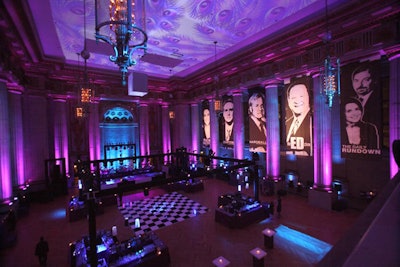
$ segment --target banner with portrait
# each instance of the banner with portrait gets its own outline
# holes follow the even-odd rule
[[[248,91],[248,100],[247,113],[248,119],[246,120],[248,123],[248,130],[249,152],[266,152],[266,125],[265,102],[265,95],[263,86],[258,88],[250,89]]]
[[[209,105],[210,105],[208,100],[203,100],[201,106],[201,119],[202,117],[201,124],[201,133],[202,145],[204,148],[209,147],[210,147],[210,143],[211,139],[210,138],[211,134],[210,113],[210,109]]]
[[[366,62],[359,62],[347,65],[341,68],[341,102],[340,106],[341,138],[341,154],[342,158],[363,158],[380,157],[382,152],[382,98],[380,84],[380,61]]]
[[[286,142],[286,152],[292,154],[303,156],[312,156],[313,148],[313,136],[312,105],[312,90],[313,92],[312,83],[312,79],[305,75],[304,77],[291,79],[290,83],[285,85],[285,131],[282,132],[285,133],[284,139]]]
[[[234,135],[233,131],[234,121],[234,105],[233,98],[232,96],[224,95],[222,98],[221,111],[218,117],[219,123],[219,139],[223,146],[230,148],[233,148],[234,144]]]

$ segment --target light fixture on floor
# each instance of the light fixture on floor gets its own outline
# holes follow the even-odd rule
[[[136,24],[141,20],[144,27],[145,23],[145,8],[144,1],[132,0],[95,0],[95,34],[96,40],[100,40],[109,44],[113,47],[115,54],[110,56],[110,60],[119,66],[119,68],[122,74],[122,84],[126,86],[126,78],[128,71],[128,67],[138,64],[133,54],[139,52],[146,53],[148,37],[146,32]],[[142,12],[139,11],[141,7]]]

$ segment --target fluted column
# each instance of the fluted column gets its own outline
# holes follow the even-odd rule
[[[279,114],[278,91],[278,83],[274,82],[265,85],[266,115],[266,128],[267,132],[266,143],[266,173],[267,177],[271,177],[273,179],[278,179],[280,172],[280,129]]]
[[[192,152],[195,153],[199,153],[200,151],[200,146],[199,139],[200,141],[199,132],[200,132],[199,125],[200,124],[199,119],[200,114],[199,112],[199,108],[197,103],[192,103],[191,106],[191,127],[192,147]]]
[[[96,101],[94,101],[90,103],[89,125],[89,151],[90,159],[93,160],[97,160],[101,159],[100,135],[99,116],[99,103]]]
[[[314,140],[314,188],[328,191],[331,189],[332,179],[332,126],[331,111],[329,107],[326,103],[326,98],[323,93],[319,93],[320,89],[320,80],[319,75],[313,78],[314,98],[314,134],[313,132]]]
[[[54,123],[53,127],[54,133],[54,154],[55,158],[65,158],[66,169],[66,173],[69,173],[69,150],[68,142],[67,119],[67,113],[66,100],[64,99],[58,98],[54,100]]]
[[[211,130],[210,135],[210,147],[215,153],[215,155],[219,156],[219,135],[218,118],[215,109],[215,99],[214,99],[210,101],[210,126]]]
[[[163,149],[163,153],[165,154],[171,152],[171,144],[170,127],[169,112],[169,108],[167,104],[163,104],[162,107],[162,129]],[[164,158],[164,163],[166,163],[168,162],[168,158]]]
[[[10,126],[11,134],[10,139],[13,153],[12,156],[13,160],[12,161],[13,165],[11,169],[12,169],[14,180],[13,184],[21,185],[25,183],[24,158],[24,144],[23,131],[22,108],[22,102],[21,95],[23,91],[23,88],[9,88],[9,99],[10,103],[9,108],[11,117],[10,118]]]
[[[4,82],[0,81],[0,177],[1,183],[0,194],[1,192],[0,199],[9,199],[12,195],[12,181],[11,172],[10,149],[10,133],[9,131],[10,127],[9,118],[8,97],[8,93],[6,85]]]
[[[243,106],[242,99],[243,93],[241,92],[234,92],[233,94],[234,110],[234,123],[233,127],[234,135],[234,158],[241,159],[245,158],[244,157],[244,146],[245,142],[244,123]]]
[[[149,129],[148,109],[148,105],[144,103],[140,103],[140,114],[139,119],[140,123],[139,128],[140,126],[140,155],[148,155],[150,154],[149,135],[148,137]]]
[[[390,72],[389,95],[389,129],[390,151],[390,177],[393,178],[395,174],[399,171],[399,169],[394,159],[393,153],[392,146],[394,140],[400,139],[400,77],[400,51],[395,54],[389,56],[390,64]]]

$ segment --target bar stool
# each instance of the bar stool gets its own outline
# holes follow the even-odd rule
[[[264,267],[264,259],[267,254],[265,251],[257,247],[250,251],[250,253],[253,257],[253,267]]]
[[[264,244],[265,248],[269,249],[273,249],[274,245],[274,236],[276,233],[277,232],[271,229],[267,228],[262,231],[262,232],[264,236]]]
[[[230,263],[230,261],[229,261],[225,258],[223,256],[219,256],[219,257],[213,260],[212,263],[215,265],[213,266],[220,267],[224,267],[229,265]]]

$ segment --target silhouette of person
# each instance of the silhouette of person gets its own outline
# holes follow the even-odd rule
[[[47,241],[45,241],[43,235],[41,238],[40,236],[40,240],[37,244],[35,248],[35,254],[38,258],[39,260],[40,266],[46,266],[47,264],[47,255],[49,251],[49,246]]]

